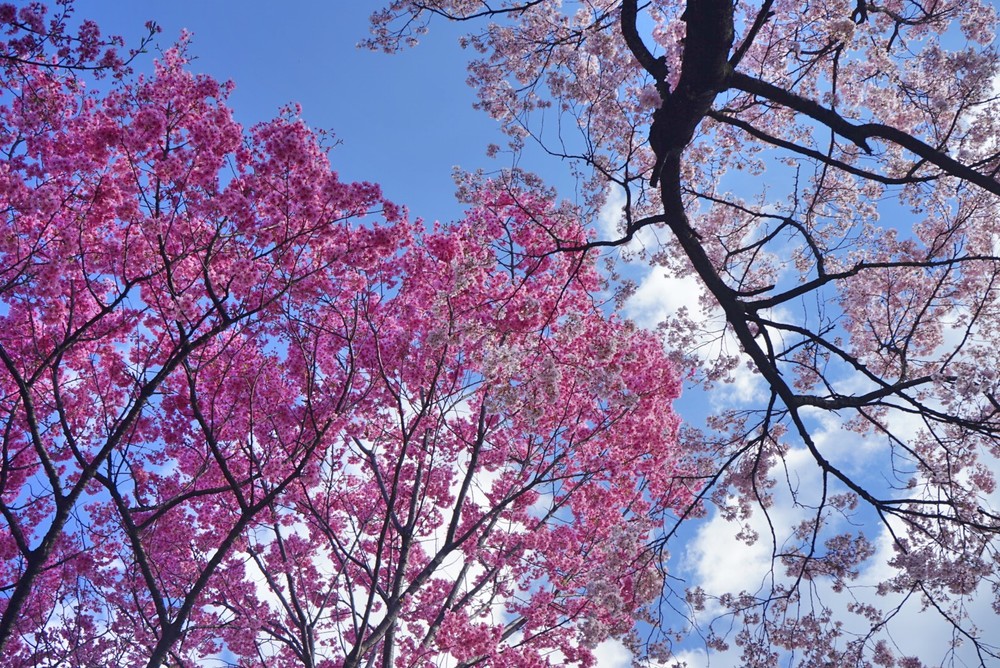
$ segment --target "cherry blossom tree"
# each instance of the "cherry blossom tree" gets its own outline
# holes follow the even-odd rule
[[[997,342],[1000,326],[997,297],[1000,143],[995,8],[978,0],[759,0],[737,3],[730,0],[496,0],[395,0],[373,15],[372,47],[392,51],[415,43],[436,19],[469,22],[470,78],[482,109],[500,122],[509,144],[489,148],[518,166],[538,148],[570,165],[577,184],[577,216],[603,235],[582,244],[552,229],[550,251],[605,256],[626,279],[639,260],[654,268],[645,285],[679,285],[697,276],[701,300],[670,313],[659,329],[680,366],[708,389],[739,379],[751,391],[683,436],[686,450],[699,455],[702,485],[695,501],[653,540],[670,545],[684,522],[704,512],[732,522],[731,540],[765,547],[773,564],[757,590],[664,592],[660,651],[671,652],[673,637],[702,636],[711,651],[741,654],[740,665],[923,665],[896,645],[892,622],[908,601],[951,627],[950,645],[928,660],[993,666],[1000,656],[996,635],[1000,610],[1000,506],[995,484],[1000,459]],[[505,182],[532,186],[538,177],[510,168]],[[881,573],[874,583],[859,580],[861,571]],[[601,224],[611,212],[618,230]]]
[[[639,646],[633,626],[659,594],[663,556],[649,544],[662,515],[688,507],[699,490],[694,461],[678,450],[678,421],[671,409],[680,382],[657,337],[605,312],[605,280],[588,254],[550,254],[552,235],[582,247],[589,238],[574,209],[544,191],[488,181],[469,194],[469,212],[460,222],[427,226],[384,198],[375,184],[341,182],[330,166],[321,138],[293,110],[244,132],[226,106],[230,86],[188,72],[184,44],[164,52],[150,75],[135,76],[91,23],[71,37],[64,13],[3,4],[0,199],[5,222],[0,239],[0,657],[6,666],[223,665],[541,665],[557,652],[565,665],[593,665],[593,647],[611,637]],[[92,71],[108,76],[102,93],[93,92]]]

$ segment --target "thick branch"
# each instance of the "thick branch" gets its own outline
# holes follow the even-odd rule
[[[812,118],[854,143],[868,153],[873,153],[868,139],[882,139],[893,143],[911,152],[940,168],[946,173],[979,186],[992,194],[1000,195],[1000,182],[959,162],[940,150],[899,129],[876,123],[854,124],[833,111],[813,101],[764,81],[734,71],[729,74],[727,83],[732,87],[782,105]]]
[[[717,94],[726,88],[731,69],[728,58],[734,38],[733,5],[731,0],[690,0],[684,15],[687,26],[681,73],[675,90],[669,93],[664,86],[660,87],[662,106],[653,113],[653,122],[650,129],[650,145],[657,158],[650,184],[655,185],[668,164],[679,160],[681,152],[690,143],[699,124],[708,113]]]
[[[938,177],[935,175],[919,177],[912,175],[901,177],[891,177],[859,168],[815,150],[794,143],[766,133],[757,128],[750,123],[718,111],[712,110],[708,115],[714,120],[739,128],[754,137],[764,142],[799,154],[822,163],[859,177],[887,185],[904,185],[914,183],[932,181]]]
[[[621,14],[621,28],[624,39],[631,52],[645,70],[651,75],[658,84],[663,82],[669,74],[664,60],[654,57],[648,49],[639,34],[636,26],[637,18],[637,0],[623,0]]]

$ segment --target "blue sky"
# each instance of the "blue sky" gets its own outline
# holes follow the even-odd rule
[[[368,35],[368,16],[378,3],[337,0],[326,2],[291,0],[280,2],[217,0],[77,0],[77,17],[96,20],[104,33],[121,35],[130,46],[139,43],[147,20],[155,20],[163,30],[156,40],[163,49],[174,43],[183,28],[193,32],[193,70],[237,84],[230,102],[239,120],[246,126],[274,117],[282,105],[292,102],[302,104],[304,118],[311,126],[333,131],[342,143],[330,155],[335,168],[345,180],[365,180],[381,184],[388,198],[409,207],[412,214],[430,220],[455,218],[461,210],[453,200],[452,166],[495,168],[485,154],[485,144],[497,137],[496,123],[472,108],[474,93],[465,83],[467,54],[458,45],[459,27],[438,23],[427,40],[408,52],[393,56],[357,48],[356,44]],[[137,70],[150,69],[154,53],[139,57]]]

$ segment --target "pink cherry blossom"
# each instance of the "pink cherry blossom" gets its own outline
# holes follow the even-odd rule
[[[236,124],[227,103],[230,86],[189,71],[184,44],[161,54],[151,75],[134,77],[93,49],[100,38],[88,23],[76,42],[58,27],[45,34],[45,9],[32,5],[14,18],[5,4],[0,15],[11,41],[3,71],[0,191],[6,220],[0,243],[0,409],[4,431],[0,476],[0,651],[4,665],[199,665],[221,655],[240,665],[309,666],[475,662],[498,666],[539,665],[558,650],[568,665],[593,666],[593,647],[608,638],[632,639],[634,622],[659,593],[663,562],[647,543],[659,516],[690,504],[699,486],[678,443],[678,377],[658,339],[601,308],[604,280],[590,255],[550,253],[552,239],[579,246],[588,236],[573,211],[542,191],[512,190],[499,181],[477,184],[464,219],[424,228],[369,183],[344,183],[332,170],[323,145],[294,109],[247,130]],[[91,66],[116,75],[107,94],[90,93],[76,82]]]

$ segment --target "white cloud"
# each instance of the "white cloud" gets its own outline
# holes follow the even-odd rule
[[[620,641],[614,639],[610,639],[601,643],[595,648],[594,653],[597,668],[628,668],[632,667],[633,655]]]
[[[612,184],[608,189],[606,201],[597,213],[596,228],[600,239],[607,241],[621,239],[624,234],[625,225],[624,212],[627,200],[623,189]],[[652,225],[639,229],[628,243],[614,248],[620,263],[634,269],[645,269],[648,265],[642,254],[650,251],[655,252],[662,247],[663,243],[657,232],[663,233],[664,226]],[[635,209],[634,201],[631,206]]]
[[[890,563],[895,555],[892,533],[884,526],[868,526],[876,552],[865,564],[849,590],[836,592],[829,578],[817,578],[809,583],[809,601],[831,608],[833,619],[841,624],[845,639],[866,636],[871,630],[870,623],[849,610],[850,605],[869,604],[888,613],[899,606],[885,625],[876,631],[869,645],[883,638],[899,656],[916,656],[929,665],[980,665],[971,642],[966,642],[954,651],[950,644],[959,635],[951,624],[916,593],[904,602],[903,594],[878,595],[877,586],[900,574]],[[769,511],[771,526],[758,509],[747,523],[761,535],[757,543],[749,546],[735,539],[736,525],[727,521],[717,512],[699,528],[687,546],[682,565],[691,578],[691,585],[702,587],[710,596],[724,593],[769,591],[772,576],[779,583],[785,578],[783,566],[772,567],[770,526],[774,527],[779,548],[793,526],[813,512],[791,504],[787,491],[779,487],[775,492],[775,504]],[[800,502],[810,506],[809,493],[819,494],[819,472],[806,449],[794,449],[786,455],[788,478],[798,491]],[[988,582],[983,582],[975,593],[961,601],[961,605],[986,642],[996,642],[990,631],[997,618],[991,607],[994,598]],[[688,661],[690,668],[736,668],[741,665],[738,647],[725,652],[686,650],[675,657]],[[828,439],[836,438],[835,419],[827,419],[817,434],[817,444],[829,447]],[[864,439],[851,434],[851,439],[840,444],[844,460],[848,459]],[[699,623],[708,623],[723,610],[710,605],[699,617]],[[895,535],[906,536],[907,531],[900,521],[890,520]],[[848,527],[827,522],[824,528],[825,535]]]
[[[755,591],[761,587],[771,567],[771,550],[770,541],[760,540],[750,546],[735,539],[735,533],[740,529],[716,512],[711,519],[700,526],[694,538],[687,546],[684,564],[693,574],[695,583],[711,593]],[[750,521],[751,527],[759,533],[768,531],[764,517],[756,515]]]
[[[621,235],[619,223],[623,215],[623,211],[626,201],[623,189],[613,186],[609,186],[607,197],[604,204],[598,212],[598,230],[602,239],[614,239]]]
[[[741,527],[726,519],[717,511],[699,527],[692,541],[688,544],[683,565],[694,575],[695,583],[710,593],[736,592],[745,591],[754,592],[770,585],[770,579],[780,568],[773,573],[772,554],[776,542],[778,548],[782,547],[789,531],[814,511],[796,505],[802,503],[810,505],[819,500],[806,497],[820,489],[818,471],[809,452],[802,448],[789,450],[784,457],[784,470],[775,471],[775,477],[788,480],[794,487],[796,501],[787,487],[780,485],[773,490],[775,501],[766,511],[757,508],[747,521],[747,526],[760,537],[751,546],[734,537]]]
[[[684,668],[709,668],[709,666],[716,666],[716,662],[710,662],[708,653],[702,649],[695,649],[691,650],[686,650],[676,653],[669,662],[663,665],[669,668],[676,666],[684,666]]]
[[[703,289],[698,278],[693,274],[678,278],[667,276],[663,270],[653,269],[647,273],[640,283],[635,293],[629,300],[626,307],[627,315],[640,326],[651,330],[660,323],[676,315],[682,308],[692,315],[701,312],[700,299]]]
[[[693,273],[681,276],[669,276],[663,268],[656,267],[646,271],[639,281],[637,289],[625,305],[625,314],[639,326],[648,329],[655,329],[662,323],[682,323],[684,319],[695,323],[698,331],[689,344],[679,344],[667,338],[666,346],[686,345],[689,349],[683,350],[707,366],[724,357],[736,357],[740,362],[727,372],[727,381],[717,386],[717,391],[698,397],[702,402],[706,397],[712,409],[716,411],[761,399],[764,384],[759,374],[752,370],[740,345],[726,324],[724,316],[720,308],[706,308],[705,289],[698,277]]]
[[[607,640],[599,645],[594,652],[597,668],[629,668],[633,667],[634,654],[618,640]],[[703,649],[687,649],[675,653],[665,661],[646,661],[641,664],[653,668],[708,668],[716,663],[710,664],[708,653]]]

